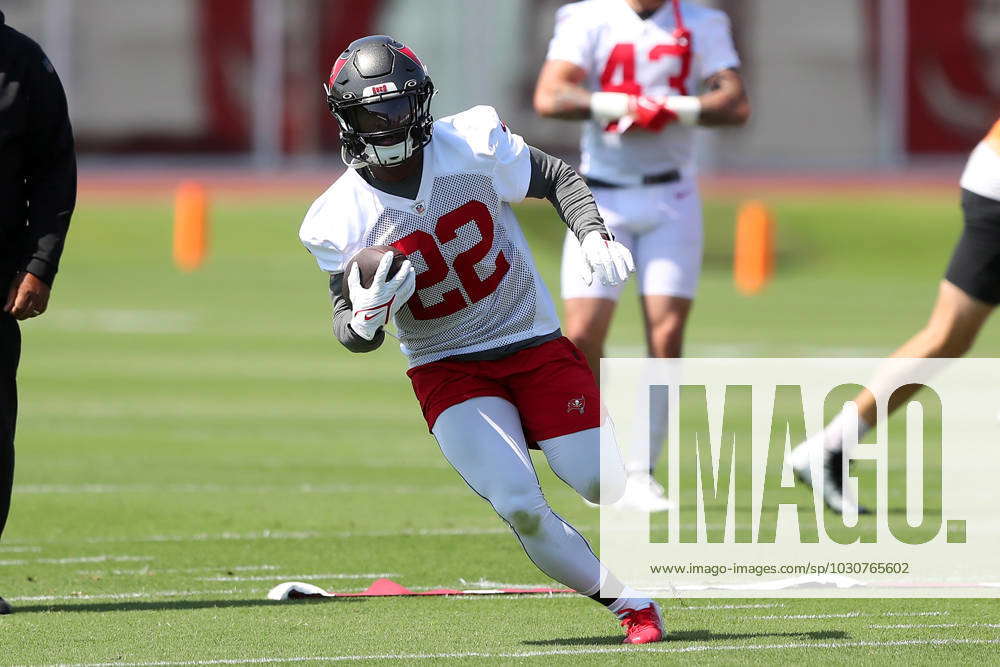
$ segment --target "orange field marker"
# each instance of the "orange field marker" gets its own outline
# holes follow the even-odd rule
[[[179,184],[175,196],[175,205],[173,247],[174,262],[182,271],[194,271],[202,265],[207,253],[209,230],[208,231],[207,197],[204,187],[199,182],[190,181]]]
[[[774,220],[768,207],[761,201],[750,201],[743,204],[738,212],[734,254],[734,282],[739,291],[748,295],[759,293],[768,283],[774,268]]]

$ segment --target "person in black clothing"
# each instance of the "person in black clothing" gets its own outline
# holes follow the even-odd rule
[[[75,202],[76,188],[76,166],[73,139],[64,91],[55,70],[38,44],[5,24],[4,15],[0,11],[0,290],[7,288],[0,318],[0,535],[9,513],[14,469],[14,441],[17,405],[16,376],[20,353],[20,333],[17,321],[38,316],[45,312]],[[0,598],[0,614],[10,613],[10,606]]]

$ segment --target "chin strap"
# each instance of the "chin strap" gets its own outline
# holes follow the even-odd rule
[[[348,168],[357,169],[373,166],[378,166],[389,167],[399,164],[412,157],[419,150],[414,144],[412,139],[408,137],[403,143],[405,144],[402,157],[394,162],[390,163],[386,163],[380,155],[378,148],[370,144],[366,144],[366,155],[368,159],[362,158],[348,153],[345,145],[341,145],[341,156],[343,161]],[[393,148],[398,145],[385,148]]]
[[[358,170],[370,166],[368,162],[347,154],[346,146],[341,146],[341,157],[347,168]]]

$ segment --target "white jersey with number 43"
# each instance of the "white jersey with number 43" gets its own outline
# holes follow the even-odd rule
[[[668,0],[647,20],[641,19],[625,0],[585,0],[562,6],[557,12],[555,29],[546,58],[571,62],[587,72],[586,86],[589,90],[615,92],[656,97],[672,95],[698,95],[703,80],[725,69],[739,67],[740,61],[733,44],[728,17],[721,11],[683,2],[681,6],[682,21],[691,36],[687,44],[675,34],[676,24],[672,2]],[[659,174],[672,169],[690,167],[693,161],[694,128],[675,124],[656,134],[638,131],[621,134],[610,132],[600,122],[586,121],[582,139],[581,173],[614,183],[631,183],[636,176]]]
[[[407,254],[417,272],[415,296],[394,316],[402,347],[412,367],[458,354],[484,351],[553,332],[559,325],[553,303],[536,269],[522,231],[509,204],[525,198],[531,175],[529,152],[521,136],[511,133],[492,107],[480,106],[434,122],[432,140],[423,150],[423,171],[419,192],[413,200],[389,194],[373,187],[351,168],[311,205],[300,230],[300,238],[325,272],[341,273],[350,258],[362,248],[377,245],[392,245]]]

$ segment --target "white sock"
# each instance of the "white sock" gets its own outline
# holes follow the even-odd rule
[[[801,468],[810,465],[809,461],[814,452],[818,453],[831,454],[845,451],[844,444],[844,423],[850,424],[854,417],[852,407],[850,416],[846,409],[840,413],[820,432],[815,434],[800,445],[794,448],[791,455],[791,462],[794,467]],[[859,414],[857,420],[857,437],[854,442],[860,441],[871,427]]]
[[[622,618],[626,609],[637,610],[642,609],[653,603],[652,599],[639,595],[636,591],[626,586],[622,591],[621,595],[612,603],[608,607],[617,617]]]
[[[857,419],[857,436],[852,442],[860,441],[871,427],[852,407],[849,415],[846,407],[824,428],[822,444],[824,450],[828,453],[844,452],[844,433],[845,427],[850,425],[855,415]]]
[[[640,460],[633,455],[626,465],[628,474],[651,473],[658,463],[662,454],[666,439],[668,426],[668,392],[666,387],[655,387],[650,390],[649,419],[649,455],[648,460]],[[642,421],[637,418],[635,423]]]

